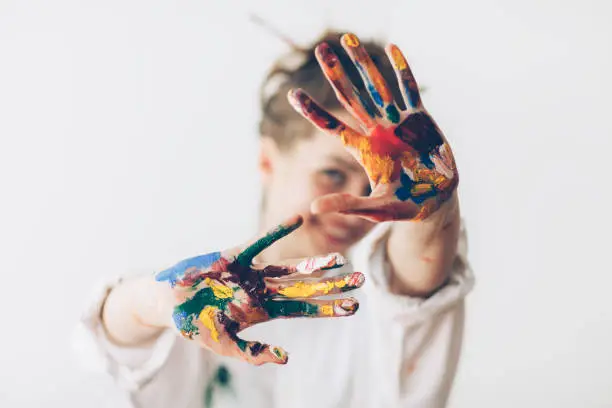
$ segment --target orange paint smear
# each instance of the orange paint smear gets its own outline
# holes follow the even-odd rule
[[[391,104],[393,101],[393,97],[384,79],[376,67],[374,63],[365,49],[360,43],[359,39],[353,34],[348,33],[342,37],[344,44],[350,48],[348,52],[357,64],[361,65],[366,71],[376,89],[380,95],[382,100],[386,104]]]
[[[410,147],[394,135],[393,128],[388,128],[378,125],[371,133],[369,138],[363,138],[358,145],[362,162],[368,174],[374,183],[390,183],[398,179],[401,171],[401,166],[397,159],[405,155],[405,150]]]
[[[363,124],[369,128],[375,125],[372,118],[363,106],[359,97],[356,93],[354,88],[344,70],[337,56],[329,46],[328,44],[324,43],[317,47],[315,53],[318,61],[322,68],[327,79],[331,82],[338,99],[347,110]]]
[[[365,68],[374,86],[380,95],[382,100],[386,104],[392,103],[393,99],[392,95],[384,79],[378,70],[376,66],[363,47],[360,47],[355,50],[355,60]]]

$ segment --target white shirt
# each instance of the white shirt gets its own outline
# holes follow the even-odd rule
[[[474,278],[466,260],[467,249],[465,231],[462,227],[456,260],[448,283],[429,298],[423,299],[393,294],[388,291],[389,266],[385,256],[385,245],[390,223],[382,223],[351,250],[349,257],[354,269],[367,275],[364,287],[350,293],[360,301],[360,308],[354,316],[342,318],[306,318],[277,320],[257,325],[241,332],[241,337],[280,346],[289,352],[289,363],[283,366],[274,365],[254,366],[236,359],[219,356],[168,330],[157,339],[154,345],[144,348],[130,348],[114,345],[106,337],[100,321],[100,308],[113,284],[106,285],[94,299],[75,332],[74,347],[84,365],[91,369],[108,373],[114,377],[129,406],[159,408],[219,408],[238,407],[261,408],[393,407],[428,408],[443,407],[446,403],[459,360],[464,326],[464,297],[473,288]],[[336,274],[349,272],[345,267],[329,273]]]

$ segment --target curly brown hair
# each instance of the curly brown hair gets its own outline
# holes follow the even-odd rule
[[[287,99],[287,92],[293,88],[302,88],[320,104],[329,111],[338,110],[342,108],[332,88],[327,81],[315,58],[314,52],[316,45],[326,42],[337,55],[350,80],[357,88],[362,95],[368,95],[358,71],[342,47],[340,40],[342,33],[334,31],[327,31],[310,46],[306,48],[293,47],[292,51],[278,59],[264,80],[260,88],[261,108],[261,117],[259,125],[260,136],[272,138],[281,150],[289,150],[297,140],[309,137],[313,134],[313,127],[291,107]],[[374,41],[360,41],[390,86],[393,96],[402,110],[405,106],[398,85],[394,71],[382,45]],[[364,103],[372,103],[371,99],[367,96]]]

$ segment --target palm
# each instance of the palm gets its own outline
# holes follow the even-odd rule
[[[346,109],[359,123],[360,130],[353,129],[322,108],[302,90],[292,91],[288,97],[295,108],[316,126],[326,132],[340,137],[349,150],[365,169],[372,185],[372,195],[366,198],[350,196],[345,194],[323,197],[314,206],[319,212],[334,211],[357,215],[377,221],[400,219],[423,219],[436,210],[451,196],[458,183],[458,175],[451,149],[438,127],[422,105],[416,83],[408,65],[400,50],[394,45],[387,46],[387,53],[393,64],[401,89],[406,110],[400,110],[381,74],[355,36],[347,33],[342,39],[343,47],[357,67],[369,93],[371,101],[364,98],[350,81],[334,52],[325,44],[318,45],[316,55],[325,75],[334,89],[339,100]]]
[[[306,259],[296,263],[279,266],[252,264],[253,258],[266,247],[295,230],[301,223],[301,218],[297,217],[273,230],[243,249],[237,248],[222,252],[215,252],[186,260],[158,274],[156,280],[169,282],[175,292],[176,304],[173,314],[174,323],[184,337],[197,341],[203,346],[223,355],[236,356],[257,365],[268,362],[281,363],[287,362],[287,355],[281,348],[239,338],[237,333],[255,324],[273,319],[306,316],[310,317],[345,316],[353,314],[357,308],[357,302],[351,298],[331,300],[285,300],[289,298],[307,298],[336,293],[357,288],[363,283],[363,275],[359,273],[348,274],[326,279],[303,279],[307,275],[318,270],[335,268],[344,265],[344,258],[338,254]]]

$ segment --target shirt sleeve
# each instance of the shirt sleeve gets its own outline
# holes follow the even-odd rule
[[[464,329],[464,298],[473,288],[474,278],[467,260],[467,240],[465,228],[462,221],[458,248],[448,282],[430,297],[420,298],[394,294],[389,291],[390,264],[386,258],[386,242],[389,235],[391,223],[381,224],[364,240],[353,256],[353,262],[357,270],[363,270],[367,277],[364,286],[364,299],[363,310],[366,314],[367,330],[360,336],[362,343],[360,349],[368,351],[364,355],[354,356],[366,366],[360,372],[366,373],[358,379],[357,389],[367,389],[368,393],[359,397],[370,400],[366,406],[426,408],[444,407],[448,398],[459,360]],[[366,384],[378,384],[373,389]]]
[[[201,349],[187,341],[181,341],[173,331],[167,329],[151,344],[141,347],[126,347],[117,345],[110,341],[102,324],[101,315],[102,306],[113,287],[122,280],[119,278],[99,284],[89,300],[89,304],[75,328],[72,338],[72,347],[81,366],[88,371],[98,373],[106,373],[112,377],[132,407],[188,407],[191,392],[201,378],[204,365],[198,363],[202,362]],[[181,395],[184,396],[185,401],[181,401]]]

